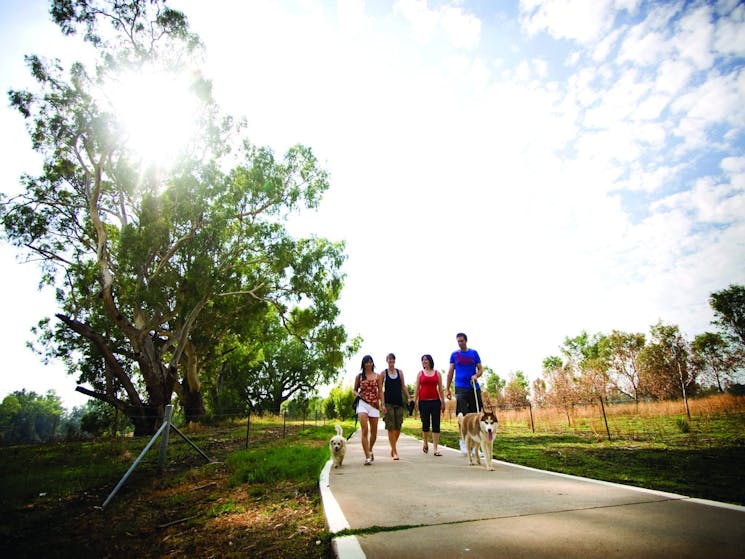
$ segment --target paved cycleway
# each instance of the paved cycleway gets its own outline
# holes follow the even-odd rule
[[[336,537],[333,543],[338,559],[421,558],[502,558],[653,558],[670,559],[713,557],[723,559],[745,557],[745,507],[741,507],[548,472],[494,461],[494,471],[487,471],[483,466],[468,466],[466,457],[456,450],[441,447],[442,457],[434,457],[431,442],[428,455],[422,452],[422,441],[402,434],[398,445],[400,460],[392,461],[386,433],[381,427],[376,444],[374,464],[365,467],[358,430],[349,440],[344,465],[336,470],[328,463],[321,474],[320,487],[329,530],[334,534],[344,529],[369,530],[358,535]]]

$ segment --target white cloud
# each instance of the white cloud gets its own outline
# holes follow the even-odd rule
[[[741,57],[745,56],[745,33],[742,32],[745,25],[745,4],[732,0],[736,6],[729,15],[729,18],[722,18],[717,21],[714,37],[714,48],[716,52],[726,55],[732,55]]]
[[[572,40],[585,44],[593,43],[612,29],[615,13],[613,0],[520,0],[520,22],[529,36],[545,31],[555,38]]]
[[[711,48],[712,44],[713,28],[711,21],[711,12],[709,6],[703,6],[690,13],[682,16],[676,28],[677,33],[671,38],[671,42],[680,57],[689,61],[699,70],[706,70],[712,66],[714,59]]]
[[[372,25],[372,18],[365,14],[365,0],[337,0],[337,16],[343,32],[348,33],[356,33],[367,28]]]
[[[584,122],[586,126],[593,128],[607,129],[615,125],[625,125],[625,120],[633,118],[639,103],[646,98],[652,87],[652,83],[643,79],[635,68],[630,68],[619,75],[612,85],[608,89],[597,92],[597,98],[602,101],[586,111]]]
[[[460,7],[452,6],[447,6],[442,9],[440,19],[440,24],[453,47],[464,49],[472,49],[479,44],[480,37],[481,23],[479,19],[473,15],[465,13]]]
[[[623,62],[630,62],[636,65],[640,65],[647,66],[655,64],[666,58],[671,50],[671,46],[666,38],[662,33],[655,31],[647,31],[645,24],[640,24],[630,30],[625,36],[619,50],[618,61]]]
[[[739,220],[745,213],[745,192],[728,184],[717,183],[712,177],[705,177],[698,180],[692,189],[683,191],[669,196],[651,205],[653,210],[676,210],[690,214],[693,222],[699,224],[730,224]]]
[[[657,74],[655,84],[655,90],[667,94],[674,95],[681,91],[688,83],[693,73],[693,69],[689,63],[681,60],[663,60],[657,68]]]
[[[430,9],[426,0],[397,0],[394,4],[394,13],[402,15],[409,23],[417,40],[424,45],[435,39],[438,32],[442,33],[451,46],[459,49],[470,50],[478,45],[480,38],[481,22],[477,17],[464,11],[457,3],[446,5],[440,8]]]
[[[671,105],[672,109],[682,117],[680,128],[687,135],[692,136],[695,140],[686,142],[692,146],[700,146],[702,141],[706,140],[706,128],[714,124],[726,123],[740,128],[745,122],[745,106],[742,102],[745,97],[745,72],[741,72],[724,75],[713,74],[702,83],[676,99]]]
[[[625,30],[620,27],[606,34],[595,46],[592,52],[592,59],[598,63],[605,61],[614,49],[619,38],[624,31]]]

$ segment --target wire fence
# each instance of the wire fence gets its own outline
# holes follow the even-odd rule
[[[720,437],[723,422],[735,427],[726,432],[745,433],[745,397],[727,394],[719,394],[689,400],[690,418],[683,400],[636,402],[610,404],[599,399],[596,403],[563,407],[526,405],[522,406],[497,405],[493,407],[499,421],[499,428],[516,435],[541,434],[574,435],[598,439],[642,441],[669,440],[671,436],[704,437]],[[454,403],[448,402],[444,419],[449,422],[457,422]],[[745,444],[745,435],[740,435],[740,444]]]

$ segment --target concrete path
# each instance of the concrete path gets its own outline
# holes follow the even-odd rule
[[[495,471],[488,471],[482,466],[468,466],[466,457],[454,450],[442,447],[442,457],[423,453],[420,440],[402,435],[398,445],[400,461],[391,460],[386,432],[380,428],[375,448],[375,462],[365,467],[358,431],[349,439],[343,467],[334,470],[329,462],[322,473],[320,485],[327,522],[331,532],[375,528],[368,533],[334,538],[334,547],[339,559],[365,558],[427,559],[444,558],[584,558],[745,558],[745,508],[532,469],[494,461]]]

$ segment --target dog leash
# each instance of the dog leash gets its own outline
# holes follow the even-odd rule
[[[475,384],[476,384],[475,380],[471,379],[471,383],[473,388],[474,393],[474,397],[476,409],[476,413],[480,413],[479,404],[478,400],[476,387]]]

